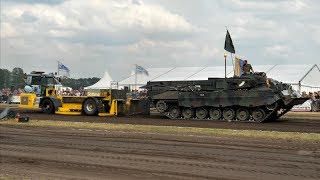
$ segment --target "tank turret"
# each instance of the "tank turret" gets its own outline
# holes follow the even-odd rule
[[[219,120],[234,121],[264,122],[277,119],[291,109],[295,105],[300,104],[307,100],[306,98],[301,98],[297,92],[295,92],[289,84],[282,83],[272,79],[268,79],[265,73],[258,72],[252,74],[244,75],[240,77],[226,78],[208,78],[208,80],[180,81],[158,81],[148,82],[146,86],[149,96],[155,105],[156,109],[161,113],[172,119],[181,119]]]

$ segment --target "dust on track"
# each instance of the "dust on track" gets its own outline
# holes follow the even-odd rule
[[[279,140],[274,141],[257,139],[238,138],[191,136],[123,132],[94,131],[63,128],[16,127],[0,125],[0,144],[1,162],[0,177],[51,179],[178,179],[319,179],[320,164],[318,160],[320,156],[319,145],[305,142],[290,142]]]

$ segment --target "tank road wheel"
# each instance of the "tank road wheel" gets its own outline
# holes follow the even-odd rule
[[[184,108],[182,111],[182,116],[186,119],[192,119],[190,118],[194,117],[194,110],[191,108]]]
[[[53,102],[49,99],[44,99],[41,103],[41,108],[42,112],[47,113],[45,114],[50,114],[54,113],[54,108],[55,110]]]
[[[245,108],[239,108],[238,110],[237,108],[236,115],[237,119],[241,121],[245,121],[249,119],[250,118],[250,114],[248,110]]]
[[[168,106],[166,102],[160,100],[160,102],[159,100],[156,104],[156,109],[159,111],[157,112],[161,112],[161,113],[166,111],[168,108]]]
[[[223,117],[225,120],[232,121],[235,117],[235,111],[231,108],[225,108],[223,111]]]
[[[170,117],[172,117],[174,119],[179,118],[181,115],[181,111],[178,106],[174,106],[170,108],[169,113]]]
[[[83,109],[86,115],[92,116],[97,114],[98,112],[97,106],[96,102],[92,99],[89,99],[85,100],[85,101],[83,105]]]
[[[259,108],[257,108],[253,110],[252,113],[252,117],[254,120],[255,121],[261,122],[266,117],[266,113],[263,109]]]
[[[219,120],[221,118],[222,114],[221,110],[218,108],[212,108],[211,110],[210,108],[209,114],[211,119],[214,120]]]
[[[196,117],[201,120],[206,119],[204,118],[208,117],[208,112],[205,108],[201,107],[200,107],[196,109]]]

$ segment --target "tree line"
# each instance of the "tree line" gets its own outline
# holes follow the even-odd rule
[[[24,72],[22,68],[18,67],[14,67],[12,71],[10,71],[6,69],[0,69],[0,90],[6,88],[12,88],[16,89],[20,88],[23,89],[25,85],[25,80],[27,73]],[[96,77],[90,78],[81,78],[77,79],[64,77],[65,78],[61,78],[61,83],[63,86],[67,86],[72,88],[73,89],[79,89],[82,87],[86,87],[91,85],[94,84],[100,80],[101,79]]]

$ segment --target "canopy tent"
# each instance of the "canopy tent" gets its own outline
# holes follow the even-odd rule
[[[320,71],[319,67],[315,64],[313,65],[277,65],[273,68],[268,71],[267,72],[267,76],[282,82],[288,83],[292,85],[294,89],[300,92],[306,91],[307,92],[320,91]]]
[[[106,71],[103,77],[96,83],[90,86],[83,88],[86,89],[107,89],[111,88],[112,83],[113,81],[109,74],[107,70]]]
[[[136,85],[139,87],[145,85],[149,81],[168,81],[181,80],[179,81],[188,80],[206,80],[210,77],[216,77],[223,78],[225,75],[225,66],[208,66],[206,67],[188,67],[154,68],[149,68],[147,69],[149,76],[142,74],[137,74],[136,76],[133,74],[127,78],[123,80],[118,82],[119,86],[128,86],[133,87]],[[320,71],[318,66],[315,64],[313,65],[254,65],[253,67],[254,71],[262,72],[266,72],[268,77],[272,78],[285,83],[289,83],[293,85],[293,88],[300,92],[305,91],[320,91]],[[227,77],[233,77],[233,66],[227,66]]]

